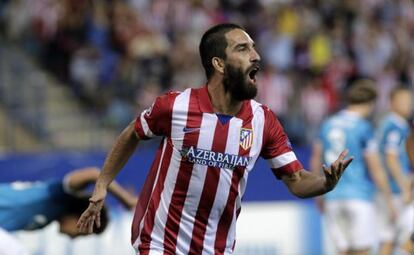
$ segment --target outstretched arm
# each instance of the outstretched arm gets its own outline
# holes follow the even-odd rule
[[[90,200],[89,206],[81,216],[77,225],[79,233],[92,233],[94,224],[100,227],[100,212],[103,206],[109,184],[113,181],[115,177],[125,164],[133,153],[138,145],[139,139],[135,131],[135,120],[126,127],[117,139],[106,159],[102,170],[97,180],[93,194]]]
[[[382,166],[379,154],[376,152],[368,151],[364,153],[364,158],[367,164],[370,175],[378,189],[383,196],[388,207],[390,214],[392,220],[394,220],[396,214],[392,200],[392,193],[389,184],[385,169]]]
[[[391,175],[398,185],[401,191],[402,196],[405,203],[407,203],[407,204],[411,202],[411,187],[410,179],[409,179],[404,175],[397,152],[389,151],[385,153],[385,160],[388,167]]]
[[[336,185],[347,166],[352,162],[353,158],[351,157],[346,159],[349,150],[344,150],[339,156],[337,160],[328,168],[326,166],[322,166],[323,171],[324,175],[314,172],[310,172],[303,169],[299,171],[293,173],[289,175],[283,175],[282,180],[292,193],[298,197],[303,198],[307,198],[316,196],[324,194],[332,190]]]
[[[65,179],[65,183],[68,188],[72,191],[80,191],[86,188],[88,185],[96,182],[99,176],[100,172],[99,168],[93,167],[87,167],[72,171]],[[112,181],[107,190],[114,195],[126,208],[131,209],[135,207],[137,200],[136,196],[135,196],[126,190],[120,185],[116,181]]]

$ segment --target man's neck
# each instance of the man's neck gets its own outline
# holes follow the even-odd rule
[[[369,116],[370,110],[367,105],[363,104],[358,104],[356,105],[350,105],[345,109],[349,112],[359,115],[359,116],[365,118]]]
[[[213,108],[214,112],[217,113],[235,116],[240,110],[242,106],[243,102],[232,99],[230,93],[225,91],[224,86],[221,79],[216,78],[218,77],[212,77],[207,84],[207,88],[208,92]]]

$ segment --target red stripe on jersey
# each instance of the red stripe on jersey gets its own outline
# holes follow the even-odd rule
[[[162,96],[157,98],[154,103],[148,111],[144,116],[151,131],[156,135],[162,135],[170,138],[171,130],[171,124],[173,107],[176,97],[181,93],[173,92],[168,92]]]
[[[132,233],[131,240],[133,244],[137,238],[139,234],[139,226],[144,215],[144,214],[148,207],[149,201],[155,182],[159,166],[161,163],[161,158],[162,152],[164,145],[164,138],[160,145],[156,154],[156,158],[155,158],[148,174],[145,182],[143,187],[142,187],[136,207],[132,224],[132,230],[131,228]],[[165,155],[162,156],[165,158]],[[166,148],[163,149],[166,150]]]
[[[218,255],[224,254],[225,248],[226,248],[227,238],[233,219],[236,199],[239,194],[239,184],[244,175],[245,167],[235,167],[233,170],[232,180],[227,201],[226,206],[220,218],[216,234],[215,247],[215,254]],[[252,118],[244,119],[243,128],[252,129]],[[243,150],[239,144],[239,155],[244,156],[248,156],[250,152],[250,148]],[[245,115],[248,116],[252,113],[251,107],[246,109]]]
[[[279,168],[274,169],[273,167],[272,170],[272,171],[277,178],[280,179],[284,175],[289,175],[293,173],[302,169],[303,169],[303,167],[301,163],[297,160],[296,160],[292,162]]]
[[[236,218],[237,220],[241,211],[241,207],[237,209],[236,214]],[[236,241],[237,240],[234,240],[232,248],[234,250],[235,249]]]
[[[208,167],[202,193],[195,218],[190,247],[189,254],[202,254],[203,248],[203,244],[207,225],[209,218],[210,213],[213,207],[214,202],[220,178],[220,173],[221,169],[217,167]],[[211,151],[225,151],[226,148],[227,138],[230,122],[223,126],[218,120],[215,129],[214,138]]]
[[[174,189],[168,211],[168,215],[165,227],[164,238],[164,254],[175,254],[177,240],[182,212],[187,194],[192,171],[194,164],[181,159],[180,165]],[[195,90],[191,90],[186,126],[188,128],[200,128],[202,119],[202,113],[198,111],[199,107]],[[196,147],[198,142],[199,132],[189,132],[184,134],[183,146],[192,146]]]
[[[149,139],[150,137],[145,133],[149,130],[151,134],[161,136],[170,137],[171,130],[172,110],[176,97],[181,93],[173,92],[169,92],[156,98],[152,106],[149,108],[143,111],[143,115],[141,114],[136,118],[135,129],[137,133],[141,139]],[[141,117],[145,120],[145,124],[147,127],[143,128],[143,124],[141,121]]]
[[[226,205],[219,222],[216,235],[215,246],[215,254],[218,255],[224,254],[224,251],[226,247],[227,238],[230,227],[233,219],[235,203],[235,200],[238,195],[238,188],[240,180],[243,178],[245,167],[236,167],[233,171],[232,179],[232,183],[231,185],[229,194]]]
[[[155,215],[161,199],[161,195],[164,188],[165,178],[166,180],[167,173],[171,160],[173,151],[173,147],[170,138],[163,138],[168,139],[165,152],[163,158],[161,159],[161,163],[159,176],[157,180],[155,188],[152,194],[152,199],[149,201],[148,210],[144,219],[144,225],[140,234],[139,231],[139,224],[136,230],[134,227],[134,231],[136,231],[136,237],[140,236],[141,243],[138,248],[141,254],[145,254],[149,249],[149,245],[151,242],[151,235],[154,225],[154,221]],[[153,164],[152,168],[157,168],[157,164]],[[135,217],[139,217],[135,211],[134,220],[135,222]],[[148,185],[148,189],[152,190],[152,187]],[[143,187],[147,187],[145,183]]]

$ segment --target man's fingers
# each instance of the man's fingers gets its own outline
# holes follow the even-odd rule
[[[342,151],[338,157],[338,161],[339,160],[341,161],[345,159],[348,154],[349,150],[347,149],[346,149]]]
[[[83,233],[89,234],[93,233],[93,228],[96,223],[97,228],[101,226],[100,217],[100,211],[102,207],[101,203],[92,200],[88,207],[83,214],[82,214],[77,223],[78,232]]]
[[[78,229],[80,233],[87,233],[88,230],[89,218],[85,216],[80,220],[79,226],[78,224]]]
[[[348,158],[350,159],[345,160],[344,165],[343,163],[344,171],[348,166],[351,162],[352,162],[354,158],[352,157]]]
[[[323,165],[322,167],[325,174],[331,174],[331,170],[326,167],[326,165]]]
[[[98,228],[100,228],[101,225],[100,220],[100,212],[98,212],[96,216],[95,223]]]
[[[86,219],[84,218],[86,218],[84,214],[84,212],[79,219],[77,223],[77,227],[79,232],[82,232],[85,222]]]
[[[95,218],[96,217],[92,216],[88,223],[88,228],[87,233],[90,234],[93,232],[93,228],[95,220]]]
[[[81,216],[77,224],[78,232],[89,234],[87,233],[92,233],[95,219],[94,213],[90,211],[90,208],[88,208]]]

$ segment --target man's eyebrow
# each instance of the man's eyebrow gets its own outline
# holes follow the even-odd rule
[[[234,48],[240,48],[247,47],[249,43],[245,42],[247,43],[240,43],[235,45]]]

